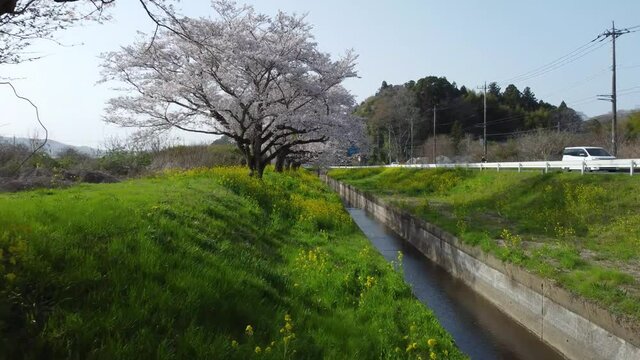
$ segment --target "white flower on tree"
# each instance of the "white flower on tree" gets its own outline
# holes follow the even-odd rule
[[[349,50],[340,60],[333,61],[329,55],[319,51],[304,16],[291,15],[280,12],[272,17],[257,13],[251,6],[240,6],[228,1],[213,1],[212,6],[217,15],[215,19],[170,17],[166,27],[160,27],[153,37],[141,40],[116,52],[104,54],[103,81],[116,80],[126,85],[121,89],[128,94],[110,100],[106,110],[105,121],[122,126],[139,128],[142,133],[154,133],[176,128],[187,131],[227,136],[233,139],[244,155],[253,175],[261,177],[266,164],[304,145],[327,142],[343,122],[349,121],[354,99],[341,85],[345,79],[356,76],[355,65],[356,56]]]
[[[0,0],[0,64],[15,64],[36,59],[38,57],[25,51],[34,42],[40,40],[55,40],[55,34],[59,31],[91,21],[103,21],[109,19],[108,8],[115,4],[116,0]],[[173,17],[175,12],[172,4],[179,0],[137,0],[145,12],[155,23],[159,27],[169,28],[167,20]]]

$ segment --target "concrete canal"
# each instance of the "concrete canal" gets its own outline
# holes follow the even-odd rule
[[[374,245],[388,261],[396,260],[398,251],[403,252],[403,266],[405,279],[411,286],[416,297],[433,311],[445,329],[451,333],[460,349],[469,355],[473,359],[519,359],[544,360],[563,359],[565,358],[542,341],[535,335],[503,313],[499,309],[479,295],[463,282],[455,278],[442,268],[428,259],[415,248],[401,238],[390,229],[375,220],[362,209],[349,208],[348,210],[354,220]]]

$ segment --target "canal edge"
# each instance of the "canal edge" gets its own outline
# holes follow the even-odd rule
[[[483,253],[481,249],[463,243],[451,234],[432,224],[417,218],[402,210],[388,204],[374,196],[331,178],[325,174],[320,178],[346,202],[356,207],[361,208],[392,229],[401,237],[412,244],[425,256],[440,265],[457,278],[461,280],[512,318],[569,359],[640,359],[640,332],[637,324],[615,315],[595,304],[556,285],[551,281],[530,273],[515,265],[503,262],[490,254]]]

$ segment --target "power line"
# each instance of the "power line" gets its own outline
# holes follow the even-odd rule
[[[620,96],[626,96],[635,94],[640,93],[640,90],[637,90],[635,91],[622,94],[617,94]]]
[[[584,44],[567,54],[562,56],[551,62],[529,71],[519,75],[504,80],[500,83],[505,83],[525,76],[529,76],[531,74],[547,67],[552,66],[561,61],[571,56],[577,52],[581,51],[585,48],[591,46],[597,38]]]
[[[576,106],[583,105],[595,102],[599,101],[597,100],[599,99],[595,96],[589,96],[589,97],[578,100],[572,101],[566,101],[566,103],[573,105],[571,106]]]
[[[489,134],[486,136],[498,136],[511,135],[522,134],[540,131],[541,130],[548,130],[554,128],[554,126],[549,126],[551,127],[540,127],[533,129],[526,130],[522,130],[510,132],[500,133]]]
[[[522,114],[518,115],[515,115],[502,118],[490,121],[487,121],[487,125],[492,125],[506,123],[525,118],[527,114]],[[464,128],[464,130],[475,128],[483,127],[483,123],[478,123]]]
[[[511,78],[501,81],[500,84],[506,84],[512,82],[521,82],[542,75],[579,59],[598,49],[603,46],[600,42],[602,35],[599,36],[565,55],[558,58],[546,64],[532,70]]]
[[[523,82],[541,76],[545,75],[560,68],[564,66],[572,63],[598,50],[606,45],[606,41],[601,43],[596,43],[591,47],[573,57],[549,67],[531,74],[525,77],[518,78],[517,80],[512,80],[512,82]]]
[[[555,94],[569,90],[573,89],[585,83],[587,83],[597,78],[598,78],[604,74],[610,69],[608,68],[604,68],[597,72],[592,74],[585,78],[576,82],[575,82],[568,86],[555,91],[544,93],[539,97],[548,97]]]
[[[640,87],[640,86],[634,86],[636,87],[626,88],[628,89],[619,90],[619,93],[625,92],[630,90],[639,89]]]

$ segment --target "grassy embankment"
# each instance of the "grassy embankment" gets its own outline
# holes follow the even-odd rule
[[[371,168],[352,170],[332,170],[329,176],[376,195],[428,221],[438,225],[457,236],[466,243],[476,245],[506,261],[516,263],[544,277],[553,279],[566,288],[602,305],[615,313],[628,316],[636,321],[640,320],[640,178],[619,175],[599,176],[584,176],[574,173],[551,173],[547,174],[436,169],[432,170]]]
[[[141,359],[146,358],[169,359],[219,358],[230,359],[266,358],[277,359],[302,358],[352,359],[419,358],[464,358],[430,311],[414,298],[399,272],[401,264],[388,264],[371,246],[341,206],[339,199],[312,176],[302,172],[285,175],[267,173],[263,182],[247,177],[245,169],[232,168],[169,173],[155,177],[108,185],[80,185],[66,190],[48,190],[0,195],[0,358]]]

